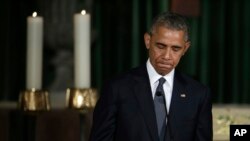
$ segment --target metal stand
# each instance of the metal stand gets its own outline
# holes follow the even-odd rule
[[[50,110],[50,108],[49,95],[47,91],[34,89],[29,89],[31,90],[26,90],[21,92],[19,96],[19,101],[18,106],[21,110],[26,111],[45,111]]]
[[[66,94],[66,103],[67,107],[79,111],[80,125],[80,132],[81,138],[80,136],[81,141],[87,141],[89,136],[90,130],[91,125],[92,123],[91,119],[93,110],[96,104],[98,98],[96,89],[88,88],[81,89],[75,88],[68,88]]]

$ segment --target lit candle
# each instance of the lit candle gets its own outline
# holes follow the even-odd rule
[[[89,88],[90,86],[90,66],[91,68],[90,63],[90,15],[86,13],[87,12],[83,10],[81,13],[77,14],[74,15],[74,64],[74,73],[75,87],[78,88]]]
[[[43,36],[43,18],[39,16],[38,17],[36,12],[35,11],[32,15],[27,18],[27,53],[26,76],[26,88],[29,89],[35,88],[36,89],[41,89],[42,85],[42,56]]]

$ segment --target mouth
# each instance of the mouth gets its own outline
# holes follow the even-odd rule
[[[170,69],[174,66],[170,63],[157,63],[159,68],[164,69]]]

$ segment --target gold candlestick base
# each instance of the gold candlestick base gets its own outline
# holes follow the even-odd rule
[[[66,104],[68,108],[76,109],[81,111],[84,112],[88,112],[88,111],[93,109],[94,108],[98,98],[97,95],[97,91],[96,89],[88,88],[81,89],[77,88],[68,88],[66,94]]]
[[[19,100],[18,107],[23,110],[26,111],[46,111],[50,109],[50,106],[48,92],[43,90],[31,89],[23,91],[22,91],[19,96]]]

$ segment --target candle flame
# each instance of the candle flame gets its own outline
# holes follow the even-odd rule
[[[32,15],[32,17],[36,17],[37,16],[37,12],[33,12]]]
[[[82,15],[85,15],[86,13],[85,9],[84,11],[83,9],[81,12]]]

